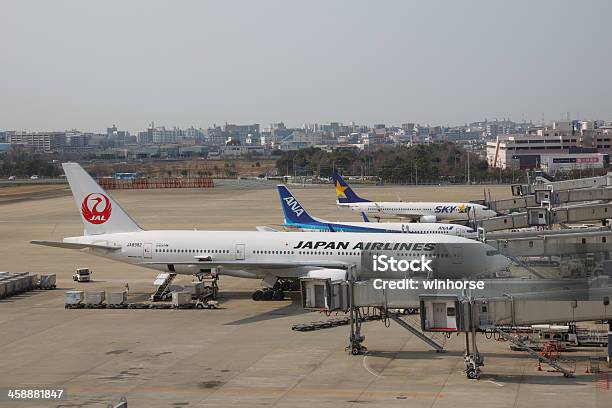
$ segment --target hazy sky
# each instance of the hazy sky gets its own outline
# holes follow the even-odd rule
[[[101,131],[113,124],[131,131],[145,128],[152,119],[157,125],[206,127],[215,123],[269,123],[282,121],[291,126],[328,121],[400,124],[407,121],[425,124],[462,124],[468,121],[508,117],[538,121],[558,119],[568,111],[583,118],[612,120],[612,1],[487,0],[481,1],[293,1],[285,0],[156,1],[152,0],[56,1],[0,0],[0,129],[59,130],[74,128]]]

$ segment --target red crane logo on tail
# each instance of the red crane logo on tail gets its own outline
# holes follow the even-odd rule
[[[104,224],[110,217],[112,209],[110,200],[106,195],[98,193],[92,193],[87,195],[83,201],[81,210],[84,218],[91,224]]]

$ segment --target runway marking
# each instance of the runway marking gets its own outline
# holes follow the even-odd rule
[[[383,377],[380,373],[376,373],[376,372],[370,369],[366,362],[366,360],[368,352],[367,351],[364,355],[362,362],[363,367],[371,374],[375,376],[376,377]]]

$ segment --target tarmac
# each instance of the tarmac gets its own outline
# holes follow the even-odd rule
[[[297,292],[288,300],[276,302],[253,302],[250,294],[261,285],[258,281],[221,277],[220,310],[64,310],[63,291],[71,289],[120,289],[129,284],[129,301],[144,300],[153,289],[154,271],[118,263],[75,251],[29,245],[30,239],[57,239],[82,233],[82,226],[72,196],[62,195],[19,200],[18,195],[0,204],[0,270],[58,274],[58,290],[34,291],[0,301],[0,389],[44,388],[65,390],[65,400],[16,402],[0,398],[0,407],[103,407],[126,396],[130,407],[356,407],[361,406],[384,407],[612,407],[611,379],[585,373],[589,356],[604,356],[604,349],[585,349],[561,354],[565,364],[575,369],[576,378],[565,378],[559,373],[537,370],[537,363],[525,353],[510,351],[507,343],[479,338],[479,347],[486,357],[481,380],[468,380],[463,372],[463,337],[452,337],[446,342],[447,353],[438,354],[393,322],[388,328],[379,320],[363,324],[368,354],[354,357],[344,350],[348,342],[348,326],[309,332],[291,331],[293,324],[325,319],[321,314],[303,312]],[[270,186],[224,183],[213,189],[135,190],[110,191],[117,201],[145,229],[253,229],[259,225],[278,227],[283,220],[275,190]],[[483,186],[423,187],[355,187],[359,194],[378,200],[462,200],[482,198]],[[298,200],[316,216],[333,220],[360,220],[358,215],[336,207],[332,187],[293,188]],[[93,271],[93,283],[76,283],[70,278],[76,267],[90,267]],[[509,186],[492,186],[494,199],[509,196]],[[190,277],[181,277],[178,283],[190,281]]]

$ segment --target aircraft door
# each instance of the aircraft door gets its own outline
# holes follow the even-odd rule
[[[150,243],[144,243],[143,246],[143,258],[147,259],[151,259],[152,257],[152,244]]]
[[[236,260],[244,260],[245,258],[245,244],[236,244],[236,248],[235,257]]]
[[[452,258],[452,263],[455,264],[462,264],[463,262],[462,254],[462,250],[460,246],[450,246],[450,254]]]
[[[325,286],[323,285],[316,284],[315,286],[314,284],[315,303],[315,307],[318,308],[324,308],[326,307],[325,296]]]
[[[433,318],[434,328],[447,328],[447,320],[446,303],[439,303],[435,302],[437,303],[433,303]]]

